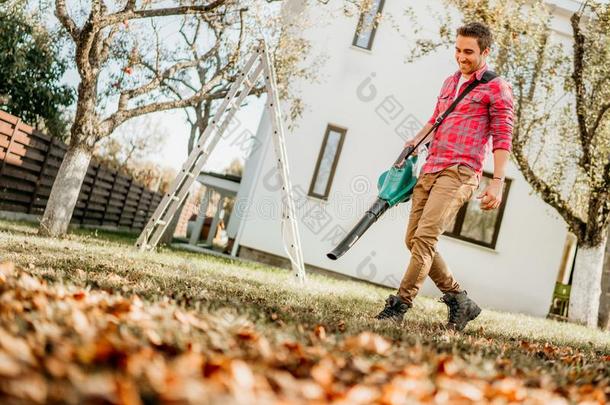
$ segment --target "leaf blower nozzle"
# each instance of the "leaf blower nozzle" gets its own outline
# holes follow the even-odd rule
[[[347,235],[337,246],[334,250],[327,254],[327,257],[332,260],[336,260],[352,247],[352,246],[366,231],[390,206],[388,202],[382,199],[378,198],[373,204],[365,213],[361,219]]]

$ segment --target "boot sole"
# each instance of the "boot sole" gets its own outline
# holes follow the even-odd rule
[[[388,322],[393,323],[399,325],[404,321],[404,318],[400,319],[392,318],[384,318],[380,319],[375,317],[374,320],[382,322]]]

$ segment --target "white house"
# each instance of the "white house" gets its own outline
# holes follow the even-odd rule
[[[378,176],[390,166],[402,149],[405,139],[412,137],[432,113],[442,81],[456,69],[452,50],[443,50],[410,64],[404,61],[409,46],[389,22],[382,21],[377,29],[355,33],[360,16],[338,18],[328,11],[333,1],[323,7],[313,2],[305,12],[316,25],[302,34],[314,45],[311,54],[326,54],[328,59],[322,68],[319,83],[300,83],[301,96],[307,108],[295,129],[286,133],[291,178],[297,202],[297,213],[305,263],[309,266],[396,288],[410,259],[404,241],[410,203],[390,209],[340,260],[332,261],[325,256],[360,218],[376,197]],[[483,214],[473,200],[459,214],[452,231],[440,238],[439,249],[462,285],[477,302],[488,308],[545,316],[548,312],[563,254],[567,231],[564,221],[534,193],[512,162],[507,172],[508,188],[502,208],[493,213]],[[229,237],[236,238],[240,247],[239,255],[244,257],[285,256],[280,231],[280,196],[273,149],[270,145],[269,122],[263,117],[257,135],[260,145],[248,159],[237,196],[236,207],[228,227]],[[552,1],[556,6],[556,36],[567,38],[569,31],[569,12],[578,8],[577,1]],[[384,13],[401,14],[405,0],[375,0],[373,5]],[[410,0],[423,26],[435,24],[425,6],[441,1],[423,2]],[[431,296],[441,295],[430,279],[420,294]],[[493,163],[490,155],[484,167],[487,174],[492,173]]]

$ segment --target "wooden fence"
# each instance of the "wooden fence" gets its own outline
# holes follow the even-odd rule
[[[0,210],[37,215],[42,215],[58,170],[67,149],[65,144],[35,130],[17,118],[0,110]],[[80,224],[99,225],[137,230],[142,229],[162,198],[160,193],[151,191],[138,184],[131,178],[112,171],[96,162],[92,161],[88,168],[72,218],[72,223]]]

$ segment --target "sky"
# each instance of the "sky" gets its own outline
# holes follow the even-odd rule
[[[167,135],[164,140],[164,144],[160,152],[150,155],[150,160],[162,166],[168,166],[176,169],[180,168],[187,158],[187,145],[191,126],[185,121],[185,113],[181,110],[174,110],[165,112],[153,113],[151,118],[156,122]],[[203,170],[222,173],[235,157],[243,161],[246,152],[240,149],[231,138],[220,140],[210,157]],[[264,105],[264,98],[251,97],[251,100],[235,114],[244,129],[255,135],[261,118]]]

